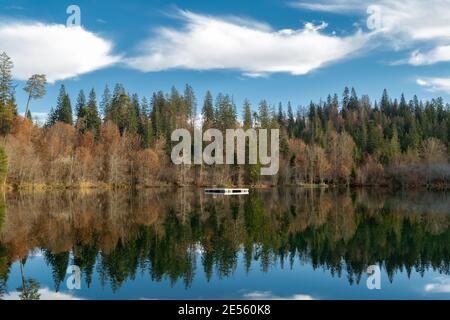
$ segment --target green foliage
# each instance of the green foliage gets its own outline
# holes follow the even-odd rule
[[[138,129],[138,133],[141,138],[141,146],[144,148],[148,148],[152,146],[154,141],[153,140],[153,129],[151,120],[150,115],[149,107],[147,99],[144,97],[141,102],[139,114]]]
[[[0,181],[1,185],[4,185],[5,184],[8,171],[8,158],[5,149],[1,144],[0,147]]]
[[[0,108],[0,135],[4,136],[10,132],[15,114],[16,112],[16,107],[13,101],[14,100],[9,100],[6,104],[6,105]]]
[[[202,106],[202,129],[217,128],[223,132],[227,129],[242,127],[246,129],[253,128],[280,129],[280,149],[283,159],[290,161],[290,139],[301,139],[309,146],[314,145],[325,151],[326,160],[320,163],[324,171],[335,170],[340,166],[336,159],[330,159],[330,135],[334,133],[339,135],[346,132],[350,135],[347,146],[340,146],[336,157],[342,158],[342,154],[353,154],[352,159],[347,157],[345,162],[355,164],[352,172],[358,172],[368,157],[385,166],[404,159],[403,154],[413,157],[418,154],[422,142],[430,138],[437,138],[448,147],[450,134],[450,107],[440,98],[420,102],[416,96],[408,102],[403,94],[397,99],[391,99],[385,89],[379,103],[372,104],[368,96],[358,97],[355,88],[345,88],[340,102],[337,94],[328,94],[326,101],[311,102],[307,108],[300,106],[295,112],[289,102],[286,113],[281,103],[276,106],[264,100],[259,103],[257,112],[252,112],[250,102],[245,98],[242,107],[242,118],[238,120],[237,107],[231,95],[219,93],[214,100],[209,90],[205,96]],[[136,94],[130,95],[121,84],[116,84],[112,97],[106,85],[100,105],[104,115],[103,121],[111,121],[117,125],[121,134],[125,133],[138,137],[142,148],[154,147],[159,141],[164,150],[169,154],[172,148],[171,134],[175,128],[186,128],[192,131],[196,113],[196,97],[191,86],[187,85],[181,95],[174,86],[168,94],[161,91],[153,93],[150,104],[145,97],[141,101]],[[79,94],[76,105],[77,121],[77,128],[81,131],[91,130],[97,134],[102,121],[98,112],[95,92],[91,90],[87,103],[83,91]],[[51,111],[47,125],[52,125],[57,121],[71,123],[71,113],[70,100],[62,85],[55,110]],[[0,110],[0,129],[3,134],[9,133],[15,109],[12,104],[10,109]],[[246,174],[245,181],[260,181],[255,169],[255,174]],[[349,177],[349,167],[344,166],[341,176]],[[317,172],[318,176],[325,178],[330,175]],[[304,180],[304,173],[296,175]],[[305,166],[304,162],[295,166]],[[330,176],[336,177],[335,173]]]
[[[76,104],[75,109],[77,120],[77,124],[78,126],[82,126],[81,122],[83,121],[85,117],[87,112],[86,107],[86,99],[85,95],[84,90],[80,90],[79,95],[78,95]]]
[[[71,103],[69,96],[66,92],[64,85],[61,85],[60,91],[58,96],[56,108],[52,109],[48,118],[46,126],[51,126],[58,122],[62,122],[68,124],[73,124],[72,108]]]
[[[203,123],[204,129],[207,128],[211,128],[215,122],[215,116],[214,111],[213,98],[210,92],[211,91],[207,91],[204,101],[203,107],[202,110]]]
[[[243,126],[244,130],[246,130],[253,127],[253,123],[251,107],[249,101],[246,99],[245,98],[243,108],[244,110],[243,119]]]
[[[87,104],[85,118],[86,130],[91,131],[95,134],[98,134],[101,123],[101,120],[98,112],[96,98],[96,94],[94,90],[95,89],[92,89],[89,95],[89,99]]]
[[[13,63],[9,56],[4,52],[0,54],[0,135],[5,135],[9,133],[11,128],[12,122],[14,117],[17,113],[17,108],[15,102],[14,91],[14,87],[12,81],[12,75]]]
[[[14,88],[12,82],[12,75],[13,63],[10,57],[3,51],[0,55],[0,109],[4,108],[11,99],[13,99],[14,93]]]
[[[110,91],[108,85],[106,85],[102,96],[102,100],[100,103],[101,113],[102,111],[105,121],[110,120],[111,120],[110,116],[111,110],[112,99]]]
[[[215,127],[223,132],[227,129],[231,129],[236,127],[237,115],[236,106],[232,100],[232,98],[228,95],[219,94],[216,99],[215,122]]]
[[[29,110],[29,105],[31,100],[34,99],[39,99],[43,97],[46,93],[46,87],[45,87],[47,83],[46,75],[42,74],[33,74],[28,80],[25,87],[24,86],[24,91],[28,93],[28,99],[25,111],[25,114],[27,114]]]

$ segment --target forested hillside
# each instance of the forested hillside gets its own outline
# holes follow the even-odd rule
[[[128,93],[122,84],[118,84],[111,90],[107,85],[100,96],[93,89],[80,92],[77,97],[70,97],[63,84],[45,125],[33,124],[32,115],[33,106],[27,107],[26,118],[18,115],[15,94],[16,87],[12,80],[12,62],[4,52],[0,57],[0,126],[1,142],[8,160],[4,164],[6,183],[17,188],[34,185],[58,187],[105,186],[216,185],[298,185],[302,184],[363,185],[447,188],[450,182],[449,147],[450,135],[450,107],[441,97],[424,102],[415,97],[390,98],[386,89],[378,100],[370,100],[368,96],[359,96],[355,89],[345,88],[341,95],[331,94],[323,101],[311,102],[309,106],[298,106],[294,103],[273,105],[264,100],[255,105],[246,100],[242,106],[237,106],[231,95],[219,93],[214,98],[211,92],[196,96],[192,87],[188,85],[181,92],[174,88],[168,93],[158,91],[146,97]],[[224,130],[234,128],[277,128],[281,130],[280,138],[281,156],[279,174],[272,177],[260,177],[260,165],[174,166],[169,158],[173,143],[169,139],[174,128],[186,128],[193,131],[195,126]],[[31,78],[25,91],[30,93],[29,103],[46,92],[36,92],[42,77]]]

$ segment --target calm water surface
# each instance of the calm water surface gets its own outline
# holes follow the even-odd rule
[[[168,189],[133,192],[65,192],[8,194],[0,199],[0,299],[272,299],[276,298],[295,299],[450,299],[450,197],[449,193],[415,192],[400,192],[395,194],[366,190],[347,192],[292,189],[253,190],[249,196],[205,196],[201,189]],[[379,265],[381,269],[381,290],[367,290],[368,265]],[[70,276],[67,271],[70,266],[78,266],[81,271],[81,289],[71,291],[66,284]]]

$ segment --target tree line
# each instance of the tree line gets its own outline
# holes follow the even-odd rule
[[[148,98],[128,93],[122,84],[116,84],[112,91],[106,86],[99,100],[93,88],[86,94],[82,89],[73,101],[63,84],[44,127],[33,123],[30,102],[45,95],[45,75],[31,76],[24,89],[28,95],[25,118],[18,115],[11,72],[14,65],[4,52],[0,57],[0,133],[4,138],[2,144],[6,151],[8,167],[3,178],[11,186],[44,185],[72,186],[89,185],[129,186],[182,185],[279,185],[322,184],[345,185],[421,186],[446,189],[450,181],[449,149],[450,133],[450,105],[441,98],[424,101],[415,96],[408,101],[404,95],[393,100],[385,89],[379,101],[372,102],[367,95],[359,96],[354,88],[345,88],[341,96],[329,94],[325,101],[312,102],[307,106],[273,105],[264,100],[253,107],[247,99],[239,109],[231,95],[219,93],[215,98],[209,90],[202,99],[197,99],[193,88],[187,84],[182,92],[173,87],[168,94],[158,90]],[[259,165],[211,166],[174,166],[170,160],[170,152],[174,144],[170,139],[172,131],[177,128],[186,128],[192,131],[199,126],[204,130],[211,128],[223,130],[237,128],[280,129],[281,169],[276,177],[263,177],[259,175]]]

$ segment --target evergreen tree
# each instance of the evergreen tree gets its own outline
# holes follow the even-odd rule
[[[12,81],[12,75],[13,63],[9,56],[4,52],[0,56],[0,135],[5,135],[9,133],[11,128],[13,119],[17,111],[14,94],[14,89]]]
[[[61,122],[73,125],[72,111],[71,102],[69,97],[65,90],[65,86],[61,85],[60,91],[58,96],[56,108],[51,111],[47,122],[47,126],[52,126],[57,122]]]
[[[141,109],[139,113],[139,117],[138,134],[140,135],[141,139],[141,144],[143,148],[149,148],[153,143],[152,128],[152,124],[149,116],[150,112],[149,111],[149,107],[147,99],[145,97],[142,99],[141,106],[140,104]]]
[[[92,89],[89,94],[89,98],[86,109],[86,130],[94,132],[94,134],[98,134],[100,129],[101,121],[97,107],[97,103],[95,90],[93,89]]]
[[[166,100],[162,91],[158,91],[160,92],[153,94],[152,100],[151,105],[152,103],[152,116],[153,136],[157,139],[161,138],[163,134],[163,122],[162,113],[165,108],[166,104]]]
[[[137,134],[137,121],[136,106],[133,106],[132,102],[130,98],[126,93],[122,85],[118,84],[115,87],[111,105],[110,118],[118,127],[121,133],[123,133],[126,131],[131,134]]]
[[[58,120],[65,123],[70,124],[72,125],[73,123],[72,111],[71,102],[69,96],[66,94],[63,100],[63,102],[60,115]]]
[[[390,115],[391,110],[390,105],[390,100],[386,89],[384,89],[380,104],[381,112],[387,114],[389,117]]]
[[[357,94],[355,89],[353,87],[351,90],[351,94],[348,105],[348,109],[352,110],[353,111],[358,109],[359,103]]]
[[[13,98],[14,92],[14,88],[12,82],[12,75],[13,63],[9,56],[3,51],[0,55],[0,110],[6,106],[9,101]]]
[[[387,145],[384,162],[392,162],[396,160],[401,153],[401,149],[398,134],[397,129],[395,126],[393,129],[393,133],[392,137],[390,141]]]
[[[202,110],[203,126],[204,130],[208,128],[211,128],[215,122],[215,116],[213,103],[213,99],[211,94],[210,91],[207,91],[204,101]]]
[[[253,123],[251,107],[249,102],[246,98],[244,101],[243,110],[244,111],[243,118],[243,126],[244,130],[247,130],[253,127]]]
[[[184,100],[186,111],[192,125],[193,127],[195,124],[195,119],[197,115],[197,104],[195,94],[191,86],[187,84],[186,84],[184,92]]]
[[[271,127],[271,122],[269,108],[268,104],[266,100],[264,100],[260,102],[259,107],[259,112],[258,116],[259,124],[260,128],[265,129],[270,129]]]
[[[80,90],[79,95],[78,95],[76,104],[75,109],[77,119],[83,119],[86,115],[87,112],[86,107],[86,98],[84,92],[84,90]]]
[[[288,109],[287,113],[288,121],[288,125],[287,129],[289,138],[293,138],[294,134],[295,120],[291,104],[291,102],[288,102]]]
[[[101,111],[105,120],[112,120],[110,119],[111,115],[111,108],[112,100],[111,93],[109,89],[108,85],[106,85],[104,90],[100,104]]]
[[[367,150],[370,154],[375,154],[382,148],[383,144],[383,134],[380,128],[372,121],[371,121],[368,126]]]
[[[342,108],[343,110],[347,110],[349,106],[350,100],[350,92],[348,87],[345,87],[344,90],[342,97]]]
[[[76,116],[77,118],[76,125],[79,130],[83,132],[86,128],[86,116],[87,112],[86,103],[86,98],[84,92],[84,90],[80,90],[79,94],[78,95],[76,104],[75,109]]]
[[[419,130],[417,124],[416,120],[414,119],[410,127],[407,137],[407,150],[416,151],[418,151],[420,144],[421,138]]]
[[[284,127],[285,125],[285,120],[286,122],[285,116],[281,102],[280,102],[278,106],[277,121],[280,126]]]
[[[234,129],[236,125],[236,120],[237,116],[236,111],[236,107],[229,95],[225,95],[219,94],[216,100],[216,115],[215,119],[216,123],[216,128],[220,129],[223,133],[227,129]]]
[[[28,113],[30,101],[33,99],[39,99],[43,97],[46,93],[46,90],[45,85],[47,84],[47,80],[45,75],[43,74],[33,74],[28,80],[24,89],[24,91],[28,93],[28,100],[26,105],[25,114],[25,115]]]

